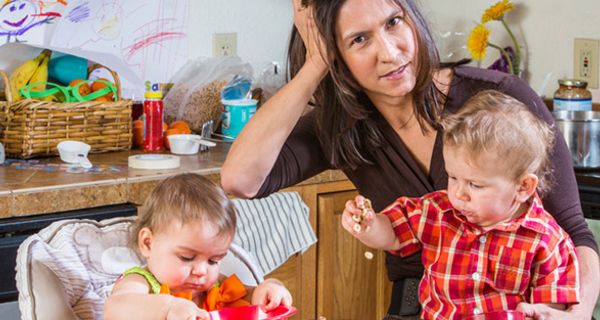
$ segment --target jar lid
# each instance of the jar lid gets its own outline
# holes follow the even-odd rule
[[[560,85],[576,87],[580,87],[584,88],[587,87],[588,83],[587,82],[583,80],[573,79],[558,79],[559,85]]]
[[[146,91],[144,95],[145,98],[150,99],[162,99],[163,96],[161,91]]]

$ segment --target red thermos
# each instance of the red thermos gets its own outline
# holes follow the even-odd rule
[[[163,144],[163,111],[162,92],[147,91],[145,94],[144,108],[145,122],[145,135],[143,147],[145,151],[158,151],[162,150]]]

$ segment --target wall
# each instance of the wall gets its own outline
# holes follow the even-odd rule
[[[190,4],[189,32],[190,42],[190,58],[212,55],[212,34],[217,33],[224,33],[237,32],[237,53],[243,60],[251,63],[255,69],[255,73],[259,72],[272,61],[278,61],[283,64],[285,60],[287,45],[292,24],[292,16],[291,1],[285,0],[192,0]]]
[[[573,39],[577,37],[600,39],[600,0],[563,1],[559,0],[515,0],[515,9],[507,15],[510,26],[525,46],[525,77],[536,91],[540,91],[547,75],[550,75],[542,94],[551,98],[560,78],[573,77]],[[289,33],[292,23],[291,0],[229,0],[225,1],[213,0],[191,0],[189,24],[190,47],[189,58],[212,55],[212,33],[234,32],[238,34],[238,56],[254,65],[256,74],[271,61],[284,62]],[[438,44],[443,55],[450,51],[455,52],[454,58],[468,56],[467,52],[461,48],[468,34],[485,9],[496,2],[488,0],[484,1],[462,0],[420,0],[423,10],[439,39]],[[19,49],[4,50],[0,46],[0,68],[6,68],[25,58],[33,56],[28,50]],[[509,45],[509,40],[501,28],[492,28],[491,41],[502,45]],[[592,89],[594,102],[600,102],[600,90]],[[441,37],[440,35],[449,31],[463,34],[453,37]],[[496,51],[489,51],[487,56],[496,56]],[[491,58],[481,65],[486,66],[490,64]]]
[[[562,78],[569,78],[573,76],[573,52],[574,38],[588,38],[600,40],[600,0],[581,0],[573,1],[551,0],[514,0],[515,8],[507,14],[507,21],[517,38],[521,40],[525,47],[525,58],[526,78],[534,89],[539,92],[544,82],[546,75],[550,74],[547,85],[542,94],[550,98],[558,87],[557,79]],[[485,9],[496,2],[488,0],[484,1],[460,0],[421,0],[423,10],[429,21],[438,34],[449,31],[466,33],[462,38],[461,44],[452,43],[446,38],[440,37],[439,45],[442,53],[450,51],[462,52],[459,47],[475,24],[480,18]],[[490,37],[490,41],[505,46],[510,44],[510,40],[502,28],[493,28]],[[486,67],[497,57],[497,50],[488,50],[488,56],[493,56],[493,60],[489,58],[481,64]],[[600,89],[591,89],[594,102],[600,102]],[[499,23],[494,24],[499,27]]]

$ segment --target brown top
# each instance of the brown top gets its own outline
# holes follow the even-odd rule
[[[442,135],[437,134],[428,176],[423,172],[392,128],[377,111],[372,115],[381,126],[385,142],[381,147],[365,146],[365,152],[374,163],[360,165],[355,170],[345,169],[345,173],[358,189],[361,194],[372,200],[375,211],[381,210],[400,196],[414,197],[447,187],[447,178],[442,153]],[[317,137],[315,116],[309,113],[301,119],[285,144],[274,167],[259,191],[257,197],[265,196],[280,189],[299,182],[332,167],[325,154]],[[544,206],[555,218],[558,223],[572,238],[576,246],[587,246],[599,251],[594,238],[584,219],[570,154],[561,134],[557,130],[555,151],[553,155],[554,173],[554,186],[543,199]],[[455,68],[444,112],[455,112],[463,105],[465,101],[479,91],[493,89],[506,93],[521,101],[548,123],[553,123],[553,117],[539,96],[525,83],[521,79],[504,73],[482,69],[461,66]],[[407,277],[419,277],[423,274],[420,253],[404,258],[387,254],[386,262],[389,276],[391,280]]]

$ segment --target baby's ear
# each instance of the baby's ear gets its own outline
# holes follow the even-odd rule
[[[152,232],[149,228],[145,227],[140,230],[138,236],[138,247],[140,252],[144,258],[148,258],[150,256],[150,252],[152,243],[153,236]]]
[[[517,197],[517,201],[523,203],[527,201],[535,192],[539,181],[538,177],[534,174],[527,174],[520,178],[518,182]]]

